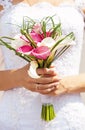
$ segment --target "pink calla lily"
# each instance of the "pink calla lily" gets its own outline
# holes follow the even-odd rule
[[[30,35],[35,42],[37,43],[42,41],[43,39],[40,34],[33,32],[31,32]]]
[[[52,32],[48,31],[47,33],[46,31],[46,37],[51,37]],[[40,36],[42,39],[43,40],[45,38],[44,33],[41,33]]]
[[[46,31],[46,37],[51,37],[52,33],[53,32],[48,31],[47,33]]]
[[[50,49],[46,46],[41,46],[33,49],[31,54],[37,58],[40,59],[45,60],[50,54]]]
[[[27,53],[30,54],[33,48],[31,47],[33,46],[25,45],[20,47],[16,50],[19,52],[23,53],[23,54]]]

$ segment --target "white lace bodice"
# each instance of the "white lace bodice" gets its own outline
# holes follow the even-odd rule
[[[12,0],[0,0],[0,6],[1,4],[4,8],[8,8],[11,4],[12,6]]]
[[[76,6],[81,7],[79,8],[85,7],[85,0],[75,0],[75,2]]]
[[[56,130],[84,130],[85,126],[85,120],[84,113],[85,109],[81,101],[79,94],[65,95],[60,96],[58,97],[54,97],[53,103],[57,112],[57,117],[55,121],[51,122],[53,124],[48,123],[48,129],[46,125],[42,126],[42,121],[41,123],[40,119],[41,101],[40,96],[38,93],[34,93],[27,90],[23,88],[19,88],[11,90],[5,92],[2,99],[0,103],[0,127],[4,130]],[[84,25],[82,16],[74,7],[70,6],[65,6],[55,7],[45,2],[43,3],[38,3],[31,7],[27,4],[21,3],[16,6],[12,6],[1,18],[0,23],[0,35],[10,36],[12,37],[20,31],[16,25],[21,25],[22,23],[23,16],[28,16],[34,19],[41,19],[45,16],[53,15],[56,14],[55,22],[56,21],[57,23],[60,19],[62,26],[63,34],[67,34],[73,31],[75,35],[76,39],[76,45],[72,47],[61,57],[55,62],[56,70],[57,72],[63,76],[77,74],[79,71],[80,58],[82,46],[83,38],[83,29]],[[12,52],[3,46],[2,48],[5,59],[6,69],[16,68],[25,65],[26,63],[24,60],[18,57]],[[51,129],[51,125],[53,125],[54,129]],[[81,117],[79,116],[82,115]],[[81,120],[83,119],[84,121]]]
[[[12,0],[0,0],[0,5],[2,5],[4,9],[5,9],[9,8],[12,4]]]
[[[0,16],[2,16],[5,12],[7,10],[10,8],[12,8],[10,7],[14,4],[12,4],[12,0],[0,0],[0,5],[3,6],[3,10],[0,11]]]

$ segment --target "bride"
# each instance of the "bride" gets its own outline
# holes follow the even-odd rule
[[[3,54],[6,68],[7,75],[2,74],[2,77],[6,78],[6,82],[2,82],[1,83],[0,90],[5,90],[0,100],[0,129],[3,130],[85,130],[85,107],[81,100],[80,95],[80,93],[66,94],[64,94],[57,96],[57,92],[55,97],[53,94],[54,90],[50,87],[50,92],[53,96],[53,104],[55,108],[57,115],[55,119],[49,122],[45,122],[40,119],[41,105],[42,105],[40,96],[40,92],[46,95],[48,89],[49,89],[49,85],[47,85],[48,88],[45,90],[41,90],[39,91],[35,89],[35,84],[40,85],[37,83],[40,83],[44,85],[43,81],[39,81],[42,79],[37,79],[37,82],[36,80],[29,77],[24,69],[25,67],[27,70],[28,66],[27,63],[15,55],[15,54],[4,47],[1,47],[2,49]],[[72,47],[66,52],[64,56],[60,58],[56,61],[54,63],[56,71],[52,70],[52,68],[44,71],[38,69],[38,73],[41,74],[45,73],[50,75],[53,78],[47,77],[53,81],[48,80],[48,84],[53,84],[49,82],[51,82],[56,83],[54,79],[54,76],[58,78],[56,73],[57,73],[63,77],[66,76],[77,75],[79,72],[79,68],[81,52],[83,39],[83,29],[84,25],[82,16],[74,7],[69,5],[68,3],[68,6],[60,5],[62,6],[57,6],[57,1],[55,0],[49,1],[51,0],[37,0],[32,1],[30,0],[25,0],[13,6],[12,6],[5,11],[5,12],[0,19],[0,36],[6,36],[15,37],[13,36],[19,33],[18,27],[14,26],[13,25],[13,24],[20,25],[22,22],[23,16],[28,16],[34,19],[40,19],[44,17],[45,16],[51,16],[55,14],[56,14],[56,23],[59,19],[61,21],[62,25],[63,34],[67,34],[70,32],[74,32],[75,36],[76,45]],[[25,78],[26,83],[24,85],[23,82],[24,75],[26,76],[26,80]],[[10,69],[16,69],[12,71],[11,72],[14,72],[14,76],[10,73]],[[23,70],[19,69],[19,71],[17,71],[17,69],[23,67]],[[45,77],[43,77],[44,81],[46,81],[47,82]],[[21,70],[23,74],[21,76],[20,74]],[[16,76],[16,73],[18,73],[18,76]],[[20,80],[20,76],[21,78],[23,80]],[[27,65],[24,67],[22,66]],[[17,82],[16,80],[17,77]]]

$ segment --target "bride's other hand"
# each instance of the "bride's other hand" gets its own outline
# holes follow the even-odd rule
[[[78,75],[73,76],[69,76],[62,78],[59,82],[59,83],[55,88],[54,90],[49,93],[49,95],[53,96],[57,96],[62,94],[66,94],[70,93],[68,94],[76,93],[85,92],[85,74],[80,74]]]

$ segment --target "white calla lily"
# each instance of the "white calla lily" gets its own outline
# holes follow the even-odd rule
[[[15,49],[17,49],[22,46],[26,44],[25,41],[24,41],[20,38],[21,34],[16,35],[14,38],[14,39],[16,39],[11,41],[11,46]]]
[[[47,37],[43,39],[39,45],[40,46],[48,46],[50,48],[55,44],[55,40],[51,37]]]
[[[38,66],[37,62],[35,61],[31,61],[30,63],[30,67],[28,71],[28,75],[32,78],[39,78],[41,77],[37,74],[36,70]]]

